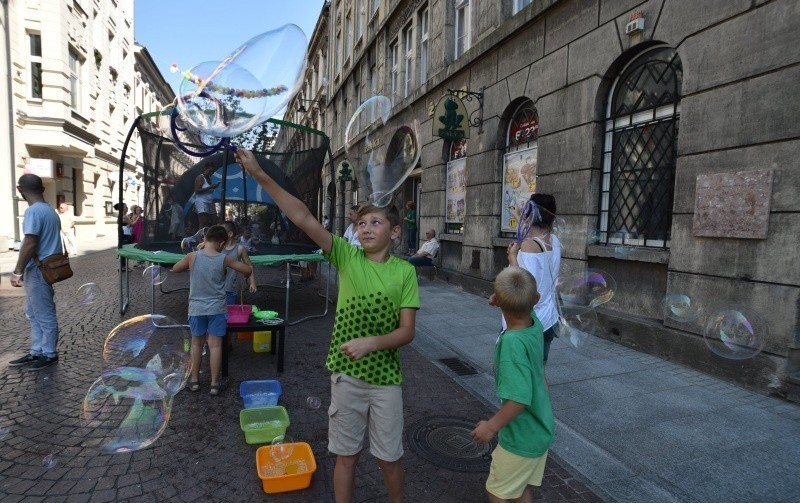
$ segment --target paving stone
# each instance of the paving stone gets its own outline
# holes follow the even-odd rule
[[[156,501],[265,501],[265,495],[255,469],[256,445],[246,444],[238,422],[242,403],[237,391],[241,380],[279,378],[284,390],[281,401],[290,413],[290,435],[311,444],[318,466],[309,489],[281,495],[281,502],[332,502],[332,475],[335,458],[327,452],[327,404],[329,400],[329,372],[323,367],[333,324],[332,313],[288,328],[285,371],[277,374],[274,354],[254,353],[248,341],[233,341],[228,388],[218,397],[208,396],[208,361],[203,360],[202,393],[178,393],[173,400],[170,422],[161,437],[148,447],[131,453],[107,454],[100,450],[101,439],[81,421],[83,396],[103,370],[102,349],[106,336],[120,321],[150,312],[149,291],[140,274],[131,274],[131,303],[125,316],[119,314],[117,262],[112,250],[74,258],[75,277],[54,287],[61,328],[59,363],[35,376],[0,365],[0,424],[14,434],[0,446],[0,493],[3,501],[36,501],[50,489],[53,497],[67,502]],[[488,417],[493,412],[440,368],[409,346],[400,350],[404,371],[404,409],[406,425],[435,414],[475,420]],[[466,502],[484,500],[486,473],[458,473],[432,465],[405,448],[406,501]],[[536,490],[536,498],[548,501],[594,501],[592,492],[554,459],[548,460],[542,488]],[[382,474],[372,455],[365,449],[357,467],[356,502],[386,501]],[[29,328],[22,312],[24,298],[0,296],[0,326],[11,333],[28,334]],[[292,320],[321,311],[324,303],[312,285],[299,285],[291,297]],[[157,311],[178,320],[186,320],[186,291],[156,294]],[[97,303],[76,310],[73,297],[78,285],[94,281],[105,294]],[[0,357],[10,359],[27,350],[27,337],[0,337]],[[284,293],[260,292],[245,301],[283,312]],[[59,464],[43,476],[42,458],[53,452]],[[185,285],[188,275],[175,275],[164,286],[168,289]],[[259,281],[282,274],[283,268],[259,270]],[[314,411],[306,407],[307,397],[317,396],[326,404]],[[486,322],[476,318],[473,324]]]

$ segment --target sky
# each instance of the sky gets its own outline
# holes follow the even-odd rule
[[[312,34],[323,5],[324,0],[163,0],[135,0],[134,25],[135,41],[146,48],[166,80],[177,94],[181,78],[179,73],[170,73],[170,67],[174,62],[182,70],[188,70],[200,63],[208,61],[220,61],[252,37],[278,28],[288,23],[296,23],[305,33],[308,39]]]

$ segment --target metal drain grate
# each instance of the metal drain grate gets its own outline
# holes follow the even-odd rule
[[[452,371],[459,376],[475,375],[479,373],[477,370],[465,362],[458,358],[444,358],[438,360]]]
[[[491,461],[491,453],[497,442],[495,437],[489,444],[477,444],[471,437],[470,433],[478,421],[455,417],[434,416],[425,418],[407,427],[406,432],[406,441],[410,450],[421,458],[433,464],[453,471],[464,472],[488,472]]]

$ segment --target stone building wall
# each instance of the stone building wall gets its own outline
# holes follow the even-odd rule
[[[505,250],[510,240],[500,232],[504,142],[510,116],[521,101],[531,99],[539,115],[537,192],[553,193],[566,224],[577,236],[597,230],[607,96],[622,68],[645,49],[660,44],[676,49],[683,71],[670,243],[666,249],[634,249],[623,255],[579,237],[564,249],[564,263],[571,272],[593,267],[607,271],[617,281],[617,294],[599,309],[597,334],[729,378],[764,392],[789,393],[800,365],[800,269],[796,265],[796,236],[800,234],[797,160],[800,99],[794,89],[800,73],[800,3],[793,1],[711,0],[705,3],[686,0],[564,0],[536,1],[513,16],[510,2],[472,2],[470,50],[453,59],[453,1],[431,0],[427,2],[383,1],[374,33],[352,57],[350,69],[358,65],[362,54],[377,50],[384,92],[387,88],[386,49],[395,36],[384,29],[406,26],[426,4],[431,16],[429,79],[395,106],[394,124],[411,115],[421,121],[421,167],[412,174],[420,185],[420,228],[438,228],[442,242],[440,278],[477,293],[487,293],[496,274],[505,266]],[[706,202],[696,191],[697,175],[718,175],[731,180],[736,172],[770,172],[765,238],[698,235],[696,208]],[[432,107],[450,88],[483,93],[481,128],[473,128],[467,144],[467,211],[462,234],[444,234],[445,179],[448,144],[432,134]],[[663,320],[662,299],[677,291],[705,304],[707,314],[718,308],[739,306],[763,320],[764,351],[754,358],[733,361],[713,355],[704,345],[702,325]],[[645,17],[645,29],[629,37],[624,28],[635,12]],[[344,71],[340,86],[331,90],[331,101],[347,90],[348,74]],[[721,229],[730,224],[723,213],[706,224]],[[742,199],[755,197],[755,188],[742,186]],[[337,165],[346,153],[333,142]],[[333,13],[347,2],[332,2]],[[466,103],[471,113],[479,104]]]

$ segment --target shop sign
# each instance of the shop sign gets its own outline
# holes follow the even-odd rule
[[[468,114],[462,100],[454,95],[447,95],[440,99],[434,111],[433,130],[432,134],[448,141],[455,141],[469,137],[469,133]]]
[[[34,174],[42,178],[53,178],[54,161],[50,159],[38,158],[31,158],[28,163],[25,169],[25,174]]]
[[[509,143],[518,145],[532,141],[537,140],[539,132],[538,116],[534,114],[526,114],[520,113],[512,121],[509,132]],[[526,112],[525,109],[520,112]]]

